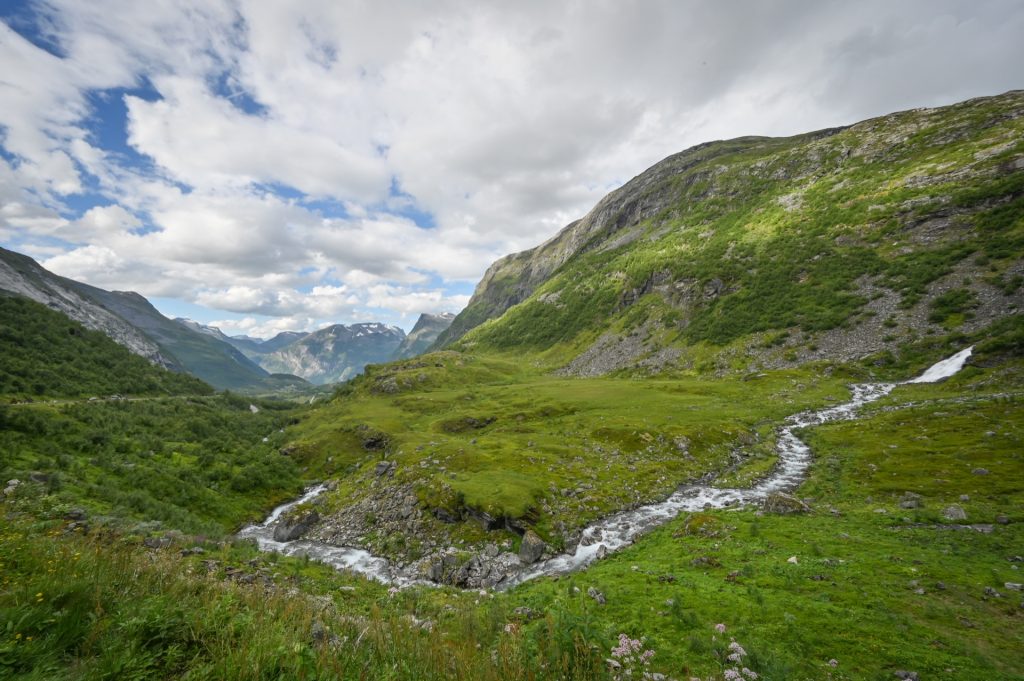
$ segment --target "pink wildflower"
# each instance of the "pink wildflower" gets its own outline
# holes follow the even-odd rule
[[[723,623],[719,623],[714,626],[714,629],[719,633],[724,633],[726,630],[726,625]]]

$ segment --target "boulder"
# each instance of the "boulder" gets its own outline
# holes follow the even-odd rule
[[[79,508],[72,508],[67,511],[64,515],[64,519],[71,521],[81,521],[85,520],[87,516],[87,512],[83,509]]]
[[[791,495],[780,492],[777,492],[767,495],[762,503],[763,510],[769,513],[778,514],[785,514],[806,513],[812,510],[806,503]]]
[[[589,587],[587,591],[587,595],[596,601],[599,605],[606,605],[606,598],[602,592],[593,587]]]
[[[273,536],[275,541],[282,542],[289,542],[299,538],[315,525],[320,519],[319,513],[315,510],[283,518],[278,523],[274,530]]]
[[[543,553],[546,546],[545,542],[532,530],[527,530],[522,539],[519,552],[519,558],[525,564],[531,564],[537,561]]]
[[[903,509],[914,509],[921,508],[922,504],[922,497],[918,494],[911,492],[905,492],[900,498],[899,503],[899,507]]]
[[[963,508],[956,503],[945,508],[942,515],[948,520],[955,521],[967,520],[967,515]]]

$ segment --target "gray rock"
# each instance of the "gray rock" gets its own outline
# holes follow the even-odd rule
[[[396,463],[392,461],[379,461],[375,467],[374,471],[375,475],[379,477],[385,475],[393,476],[396,467]]]
[[[526,564],[531,564],[537,561],[543,553],[546,546],[545,542],[532,530],[527,530],[523,537],[519,552],[519,557],[522,562]]]
[[[1006,525],[1010,523],[1008,516],[1002,514],[996,515],[995,522],[1001,525]]]
[[[87,515],[86,510],[79,508],[73,508],[64,513],[64,519],[72,521],[81,521],[86,519]]]
[[[39,472],[33,472],[29,474],[29,479],[33,482],[44,484],[49,483],[52,478],[51,474]]]
[[[911,492],[905,492],[900,498],[899,503],[899,507],[903,509],[916,509],[922,507],[922,497],[918,494]]]
[[[1024,587],[1021,583],[1006,582],[1003,587],[1008,590],[1017,591],[1021,591]]]
[[[988,475],[989,473],[988,469],[982,468],[976,468],[971,471],[973,475]]]
[[[954,504],[945,508],[942,515],[949,520],[958,521],[967,520],[967,515],[963,508],[958,505]]]
[[[606,605],[606,599],[603,593],[593,587],[589,587],[587,591],[587,595],[596,601],[599,605]]]
[[[319,514],[316,510],[312,510],[306,513],[280,519],[274,530],[273,536],[275,541],[284,542],[289,542],[299,538],[321,520]]]
[[[762,503],[762,507],[765,512],[776,514],[784,514],[807,513],[811,511],[811,508],[801,500],[791,495],[779,492],[767,495]]]
[[[913,671],[897,670],[894,674],[895,677],[906,681],[919,681],[918,673]]]
[[[146,537],[143,541],[144,546],[151,549],[162,549],[171,545],[171,539],[168,537]]]
[[[606,545],[602,544],[598,548],[596,554],[597,559],[604,559],[608,554],[608,550]]]
[[[313,623],[311,630],[311,638],[315,644],[321,644],[327,640],[328,633],[324,625],[318,620]]]

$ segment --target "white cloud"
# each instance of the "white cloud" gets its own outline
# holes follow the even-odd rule
[[[709,1],[628,3],[368,3],[313,0],[297,4],[263,0],[48,1],[33,7],[45,38],[62,53],[56,57],[0,23],[0,144],[0,240],[42,253],[59,237],[69,244],[47,266],[98,285],[178,298],[251,317],[253,328],[275,328],[259,314],[308,325],[383,310],[394,317],[457,307],[466,297],[452,294],[454,282],[475,281],[495,257],[538,244],[589,209],[604,194],[663,157],[701,141],[750,134],[790,134],[841,124],[903,108],[936,105],[1020,86],[1017,64],[1024,63],[1024,7],[1013,0],[933,0],[834,2],[804,0],[736,5]],[[108,147],[95,132],[97,91],[150,84],[161,98],[124,95],[128,143],[150,166]],[[87,188],[102,195],[102,206],[76,211],[68,197]],[[406,217],[414,209],[432,214],[436,226],[426,230]],[[333,200],[345,213],[321,213],[308,199]],[[392,180],[407,195],[389,196]]]

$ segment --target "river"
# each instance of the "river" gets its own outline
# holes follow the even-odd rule
[[[711,485],[690,485],[682,487],[663,501],[642,506],[601,519],[583,530],[580,541],[573,552],[561,554],[514,571],[496,587],[506,589],[534,578],[576,571],[598,559],[599,555],[616,551],[632,543],[638,536],[684,512],[751,504],[764,500],[771,493],[795,490],[804,479],[812,458],[810,448],[794,434],[800,428],[856,418],[857,408],[886,396],[900,383],[866,383],[851,385],[852,397],[848,402],[821,410],[803,412],[789,417],[779,429],[777,437],[778,464],[770,475],[751,488],[722,488]],[[304,555],[337,568],[358,572],[376,580],[401,587],[417,584],[433,584],[418,577],[413,566],[399,567],[380,557],[358,548],[333,546],[309,540],[278,542],[273,539],[274,528],[282,515],[295,506],[310,501],[328,488],[322,483],[310,488],[299,498],[275,508],[264,522],[244,528],[237,536],[255,539],[261,550],[278,552],[287,555]],[[920,375],[902,383],[911,384],[935,382],[949,377],[961,370],[974,349],[968,348],[931,366]]]

